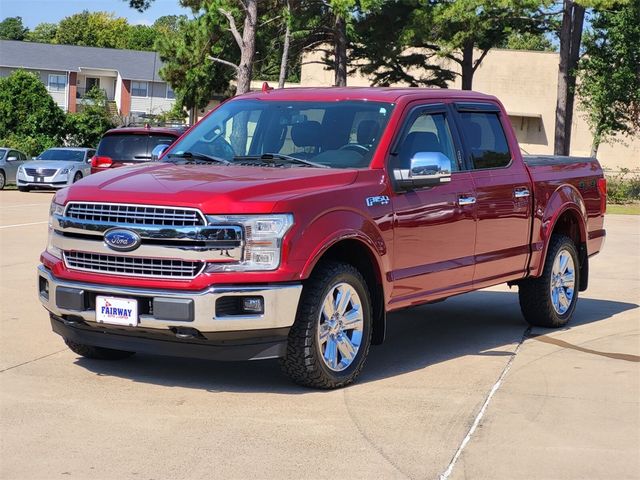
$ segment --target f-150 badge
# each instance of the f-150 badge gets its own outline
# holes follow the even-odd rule
[[[382,195],[384,196],[377,196],[369,197],[366,199],[366,203],[368,207],[371,207],[375,205],[385,205],[389,204],[390,200],[388,196]]]

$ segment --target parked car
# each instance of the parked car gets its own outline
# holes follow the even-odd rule
[[[128,127],[118,128],[107,131],[99,143],[95,157],[92,159],[91,168],[92,173],[98,173],[112,168],[155,160],[152,154],[155,147],[162,144],[169,145],[179,138],[186,128],[147,127]]]
[[[494,96],[446,89],[302,88],[244,94],[219,106],[166,151],[160,163],[93,176],[56,194],[51,205],[50,236],[38,270],[38,297],[50,314],[52,327],[76,354],[91,358],[124,358],[136,352],[236,360],[280,357],[283,371],[299,384],[319,388],[337,388],[351,383],[362,369],[371,345],[381,344],[386,334],[386,313],[503,283],[517,286],[523,318],[533,326],[564,327],[574,314],[579,295],[588,285],[591,257],[601,250],[605,236],[606,179],[596,158],[541,156],[523,158],[506,110]]]
[[[16,184],[16,176],[18,168],[28,159],[27,155],[20,151],[4,147],[0,147],[0,191],[8,184]]]
[[[90,160],[95,153],[94,149],[86,148],[64,147],[62,148],[51,148],[45,151],[29,163],[20,167],[17,174],[17,184],[20,191],[28,191],[34,188],[62,188],[78,181],[91,173]]]

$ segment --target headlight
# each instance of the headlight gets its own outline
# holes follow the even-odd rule
[[[61,169],[59,173],[62,174],[67,174],[69,173],[71,169],[67,168],[63,168],[65,169]]]
[[[282,240],[293,224],[293,214],[278,214],[276,215],[242,215],[220,216],[207,216],[207,220],[210,225],[238,225],[243,228],[245,244],[242,261],[235,263],[210,263],[207,267],[206,272],[251,271],[267,271],[276,269],[280,266],[281,256]]]
[[[64,206],[56,203],[52,200],[50,207],[50,211],[48,229],[48,239],[47,244],[46,251],[52,255],[57,258],[62,259],[62,251],[58,248],[53,245],[53,236],[55,233],[52,220],[53,216],[60,216],[64,215]]]

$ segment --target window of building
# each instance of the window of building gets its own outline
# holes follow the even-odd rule
[[[48,79],[48,87],[49,91],[65,91],[66,87],[66,75],[53,74],[49,74]]]
[[[460,117],[463,137],[470,150],[475,169],[481,169],[507,167],[511,160],[511,156],[506,137],[497,113],[491,112],[461,112]]]
[[[175,99],[175,93],[167,83],[166,88],[167,86],[166,94],[166,98],[169,99]]]
[[[148,97],[148,82],[136,81],[131,81],[131,95],[138,97]]]

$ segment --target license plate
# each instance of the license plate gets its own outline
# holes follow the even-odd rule
[[[36,182],[43,183],[44,181],[44,177],[36,177]]]
[[[129,326],[137,326],[138,322],[138,305],[137,301],[133,299],[101,296],[96,296],[96,321],[100,323]]]

